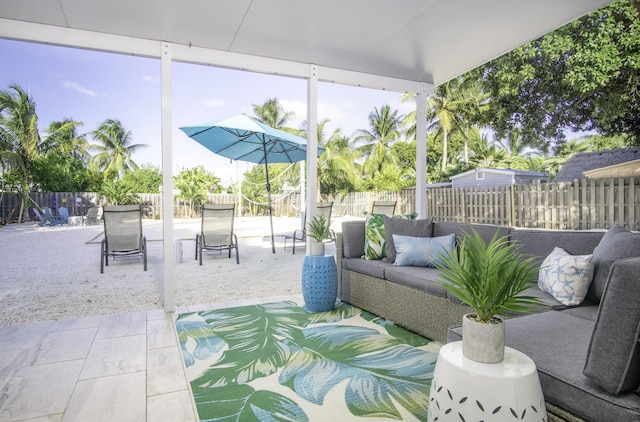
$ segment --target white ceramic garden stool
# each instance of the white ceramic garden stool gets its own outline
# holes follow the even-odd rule
[[[526,355],[506,346],[504,361],[496,364],[483,364],[464,358],[462,351],[462,342],[451,342],[441,348],[435,370],[430,392],[428,421],[515,421],[547,421],[546,408],[535,363]]]

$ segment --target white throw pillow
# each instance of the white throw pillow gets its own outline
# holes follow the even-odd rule
[[[571,255],[561,248],[557,247],[544,259],[539,274],[538,284],[541,290],[550,294],[557,300],[566,306],[573,306],[578,305],[585,299],[590,285],[593,279],[594,267],[592,255]]]

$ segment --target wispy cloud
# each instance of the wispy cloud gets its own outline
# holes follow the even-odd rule
[[[207,100],[203,100],[202,103],[204,106],[213,108],[216,107],[222,107],[226,105],[226,103],[224,100],[216,99],[209,99]]]
[[[82,87],[82,86],[74,82],[66,81],[62,83],[65,88],[66,88],[74,90],[79,93],[85,95],[93,97],[97,97],[98,95],[96,92],[90,89]]]
[[[144,75],[142,78],[144,82],[155,82],[159,80],[159,79],[150,75]]]

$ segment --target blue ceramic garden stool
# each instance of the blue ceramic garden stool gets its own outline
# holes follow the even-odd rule
[[[334,310],[337,294],[337,273],[336,264],[333,255],[313,256],[308,255],[304,257],[302,272],[302,291],[306,309],[313,312],[320,312]]]

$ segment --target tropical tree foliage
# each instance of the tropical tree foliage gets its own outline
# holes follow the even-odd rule
[[[162,184],[162,173],[159,167],[148,163],[142,165],[134,170],[126,170],[122,181],[132,188],[135,192],[142,193],[158,193]],[[217,183],[215,184],[219,184],[219,178]]]
[[[107,119],[91,134],[98,143],[89,145],[89,149],[97,153],[91,158],[91,162],[96,168],[101,170],[104,174],[105,181],[110,180],[114,180],[117,176],[122,177],[126,169],[135,169],[139,166],[132,159],[132,154],[139,150],[149,146],[145,144],[133,144],[132,133],[126,129],[120,121],[116,119]]]
[[[640,23],[638,10],[628,0],[616,0],[608,5],[562,27],[553,32],[497,58],[476,70],[491,98],[489,109],[490,123],[500,139],[508,129],[520,128],[526,142],[546,150],[550,141],[563,141],[567,130],[580,131],[597,131],[606,135],[629,134],[636,145],[640,145]]]
[[[394,141],[399,140],[401,136],[401,123],[404,116],[400,115],[397,110],[392,110],[390,106],[386,104],[379,109],[375,107],[368,117],[369,125],[369,129],[362,129],[357,132],[354,141],[365,158],[362,168],[364,177],[369,179],[383,169],[383,163],[394,164],[395,157],[389,153],[391,145]]]
[[[30,200],[29,193],[32,183],[32,172],[34,163],[39,156],[42,142],[38,131],[37,124],[36,104],[31,94],[16,84],[11,84],[8,89],[0,91],[0,139],[2,139],[2,156],[0,156],[3,173],[3,184],[17,191],[22,198],[20,213],[20,220],[26,212]]]
[[[211,172],[206,171],[203,165],[189,169],[182,169],[178,175],[174,179],[174,187],[180,191],[178,197],[188,202],[190,206],[190,212],[192,216],[197,215],[197,210],[202,204],[206,203],[208,193],[218,193],[222,192],[222,187],[220,184],[220,179]]]

